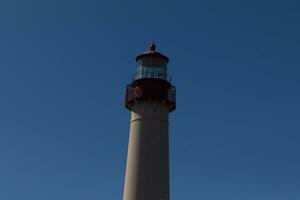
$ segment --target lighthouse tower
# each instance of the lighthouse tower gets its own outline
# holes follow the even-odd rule
[[[175,87],[171,85],[171,78],[167,72],[167,65],[169,61],[168,57],[156,51],[156,47],[153,43],[149,48],[147,52],[141,54],[136,57],[137,69],[132,81],[126,88],[125,107],[131,111],[130,132],[124,191],[123,200],[169,200],[169,154],[168,131],[168,119],[169,112],[174,111],[176,107],[175,96]]]

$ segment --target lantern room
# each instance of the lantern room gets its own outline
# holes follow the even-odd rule
[[[163,102],[168,106],[170,112],[176,109],[176,91],[175,87],[171,83],[171,79],[167,72],[167,65],[169,61],[168,57],[156,51],[156,48],[154,44],[151,44],[147,52],[141,54],[136,57],[137,66],[137,70],[133,77],[132,82],[126,87],[125,104],[126,108],[132,110],[135,104],[141,101],[154,102],[152,101]]]
[[[156,46],[153,44],[151,44],[147,52],[141,54],[136,57],[137,66],[137,70],[134,77],[135,80],[139,79],[148,78],[160,79],[168,81],[170,81],[170,76],[168,76],[167,69],[167,65],[169,61],[168,57],[167,57],[160,53],[156,51]]]

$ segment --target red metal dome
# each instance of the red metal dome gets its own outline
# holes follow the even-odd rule
[[[149,47],[148,51],[141,54],[136,57],[136,61],[137,61],[142,58],[145,57],[158,57],[162,58],[166,60],[166,62],[169,62],[169,58],[166,56],[156,51],[156,45],[152,43]]]

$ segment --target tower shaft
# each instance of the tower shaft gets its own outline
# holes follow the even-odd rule
[[[169,111],[167,106],[163,103],[157,102],[142,101],[135,104],[131,113],[130,134],[128,152],[126,174],[125,180],[124,199],[122,200],[169,200],[169,155],[168,132],[168,115]]]

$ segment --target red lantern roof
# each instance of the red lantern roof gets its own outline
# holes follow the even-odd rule
[[[149,47],[148,51],[141,54],[136,57],[136,61],[137,61],[143,57],[159,57],[164,59],[168,62],[169,62],[169,58],[166,56],[156,51],[156,46],[155,44],[151,44]]]

